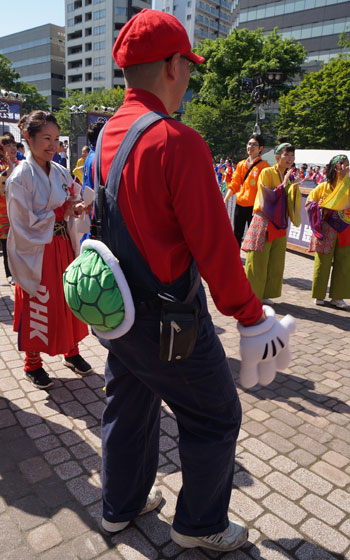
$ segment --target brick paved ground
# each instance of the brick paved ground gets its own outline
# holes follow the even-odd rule
[[[251,529],[249,543],[239,552],[223,555],[197,550],[184,551],[170,541],[169,534],[177,493],[181,484],[177,446],[177,427],[171,411],[164,406],[163,412],[158,483],[162,487],[164,499],[158,511],[137,519],[123,532],[112,539],[99,534],[101,448],[99,424],[104,403],[103,372],[105,352],[91,336],[81,346],[82,354],[96,367],[96,373],[81,379],[63,366],[58,358],[45,358],[45,367],[55,379],[55,387],[47,392],[34,389],[23,377],[23,357],[16,349],[16,335],[12,333],[13,289],[7,286],[0,262],[0,427],[0,560],[34,560],[147,559],[151,560],[231,558],[238,560],[313,560],[350,559],[350,313],[327,308],[314,308],[310,295],[313,261],[290,253],[287,257],[283,295],[275,306],[278,316],[291,312],[297,318],[297,331],[292,340],[293,361],[288,371],[277,375],[275,382],[267,388],[244,391],[239,388],[244,414],[237,452],[237,468],[230,506],[230,516],[247,521]],[[214,321],[227,353],[233,375],[237,379],[238,363],[238,338],[234,321],[221,315],[211,304]]]

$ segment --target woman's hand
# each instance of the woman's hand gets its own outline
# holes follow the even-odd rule
[[[85,210],[84,208],[86,214],[89,215],[90,215],[90,212],[91,214],[93,208],[94,202],[93,202],[90,204],[85,206]]]
[[[289,181],[290,175],[292,174],[293,170],[293,168],[290,168],[285,175],[283,181],[282,185],[285,187],[286,187]]]
[[[283,181],[283,185],[285,188],[290,179],[290,175],[293,174],[293,168],[290,168],[286,174]],[[305,181],[306,178],[294,177],[293,182],[294,185],[298,185]]]
[[[64,220],[67,221],[70,216],[74,216],[76,217],[82,214],[85,210],[85,205],[84,201],[76,201],[68,199],[68,203],[65,212],[64,216]]]

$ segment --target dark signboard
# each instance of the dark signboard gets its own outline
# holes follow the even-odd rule
[[[6,98],[0,98],[0,121],[7,122],[18,122],[21,117],[21,112],[22,106],[20,102],[11,100]]]
[[[93,123],[97,121],[105,123],[106,122],[111,118],[112,114],[105,113],[89,112],[88,113],[88,127],[90,127]]]

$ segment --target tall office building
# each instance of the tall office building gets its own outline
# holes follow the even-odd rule
[[[115,63],[111,54],[113,45],[123,25],[138,12],[145,8],[151,8],[151,0],[65,0],[66,44],[66,87],[72,90],[80,90],[85,93],[102,89],[110,89],[118,85],[124,85],[122,72]]]
[[[24,81],[37,86],[40,94],[46,97],[50,106],[55,109],[59,106],[59,98],[64,97],[65,77],[65,32],[64,27],[51,24],[47,24],[20,32],[5,36],[0,38],[0,53],[5,55],[12,63],[13,68],[20,74],[20,80]]]
[[[233,28],[246,28],[250,30],[263,27],[265,32],[271,32],[274,27],[278,28],[284,38],[293,38],[302,43],[308,53],[304,68],[309,71],[315,71],[319,69],[322,63],[326,63],[340,52],[349,52],[350,49],[343,49],[338,46],[339,36],[342,32],[350,31],[350,0],[278,0],[274,1],[258,0],[234,0],[232,5],[233,13]]]
[[[192,46],[195,46],[200,40],[207,39],[225,38],[229,33],[231,28],[232,18],[231,10],[232,2],[224,0],[155,0],[154,4],[154,8],[161,11],[170,13],[178,18],[185,27],[189,36]]]

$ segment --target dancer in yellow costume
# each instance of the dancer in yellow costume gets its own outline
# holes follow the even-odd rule
[[[253,290],[259,299],[266,303],[269,298],[276,298],[281,295],[286,249],[286,234],[289,216],[295,225],[300,225],[300,195],[298,185],[303,179],[290,177],[291,169],[294,163],[294,157],[295,147],[288,143],[283,143],[275,148],[276,164],[272,167],[266,168],[261,171],[258,181],[258,190],[254,205],[252,221],[241,248],[247,252],[245,268],[246,274]]]
[[[316,251],[312,289],[312,295],[315,299],[315,305],[323,305],[326,294],[331,268],[333,260],[330,288],[330,304],[343,310],[348,307],[343,298],[350,298],[350,192],[349,161],[346,155],[338,155],[331,160],[327,167],[326,180],[313,189],[309,195],[306,204],[307,208],[315,201],[322,210],[319,236],[313,235],[310,244],[310,251]]]

